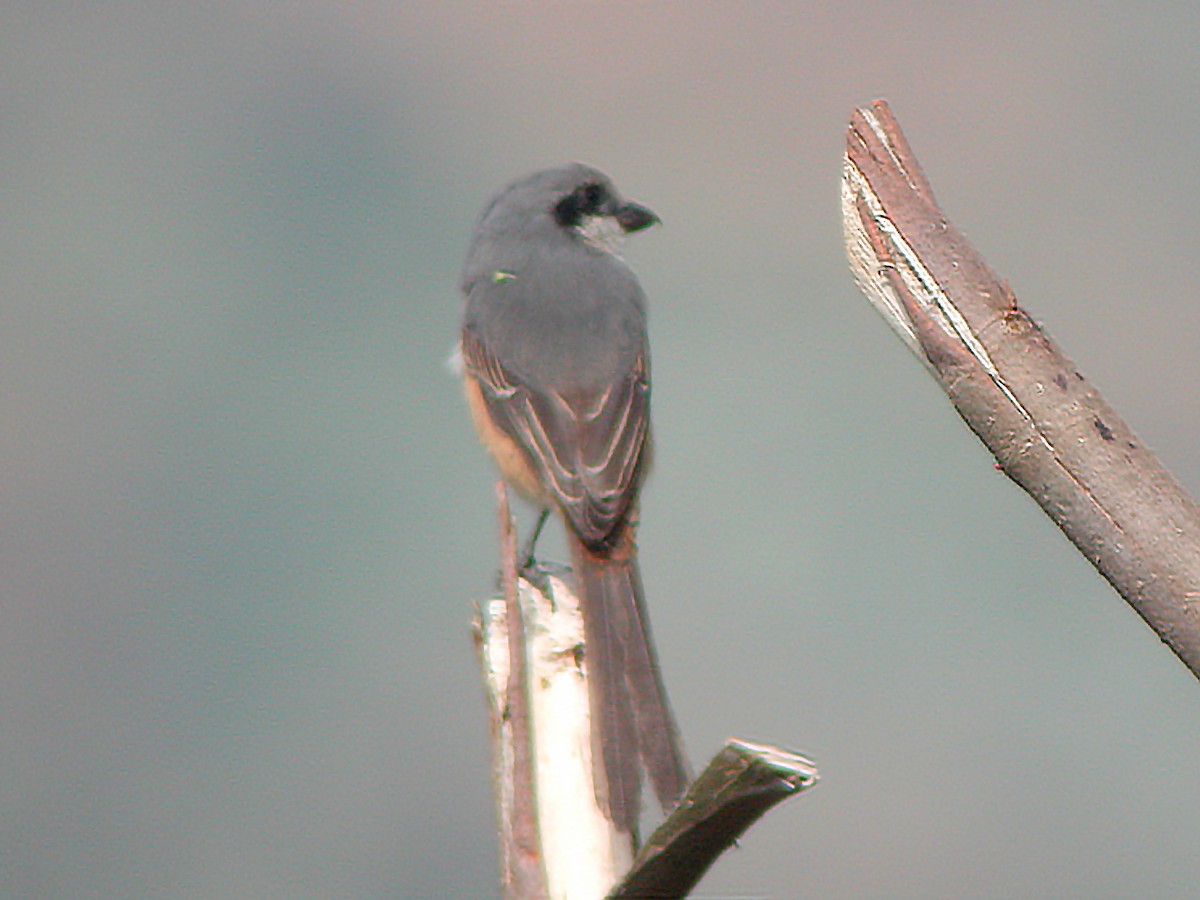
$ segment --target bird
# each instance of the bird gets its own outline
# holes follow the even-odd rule
[[[667,699],[650,632],[637,555],[638,496],[651,459],[650,366],[645,295],[635,274],[620,256],[623,238],[660,222],[649,208],[623,198],[607,174],[577,162],[540,170],[508,183],[486,205],[473,233],[460,282],[465,301],[459,348],[467,402],[477,431],[505,480],[544,511],[555,510],[563,520],[584,623],[584,661],[588,675],[597,797],[611,822],[636,835],[643,768],[664,812],[672,808],[687,789],[689,770],[680,734]]]

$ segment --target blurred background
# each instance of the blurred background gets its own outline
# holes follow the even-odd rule
[[[498,885],[485,714],[469,632],[473,602],[491,595],[497,559],[491,471],[445,363],[459,322],[458,269],[483,202],[514,175],[573,158],[599,166],[665,221],[626,247],[650,299],[658,466],[644,496],[643,569],[666,680],[694,760],[702,764],[729,735],[793,747],[819,763],[822,784],[767,816],[703,881],[698,897],[1192,897],[1200,880],[1200,686],[993,462],[852,283],[842,252],[838,191],[845,124],[854,106],[888,97],[947,212],[1186,486],[1200,491],[1196,414],[1200,320],[1192,227],[1200,200],[1200,9],[1189,3],[728,4],[688,3],[3,3],[0,110],[0,894],[6,898],[493,897]]]

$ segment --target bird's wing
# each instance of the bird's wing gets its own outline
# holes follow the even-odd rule
[[[625,515],[639,485],[643,452],[649,421],[649,381],[644,349],[620,376],[602,388],[575,388],[560,391],[548,386],[532,386],[508,369],[488,348],[478,334],[468,327],[463,331],[462,354],[467,371],[480,383],[482,397],[495,424],[516,442],[586,544],[603,547]]]

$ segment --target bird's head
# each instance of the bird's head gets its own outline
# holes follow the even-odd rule
[[[657,215],[645,206],[622,198],[611,179],[598,170],[580,163],[569,164],[541,170],[511,183],[498,194],[485,212],[481,226],[482,230],[517,230],[549,224],[599,250],[618,255],[622,239],[628,234],[644,229],[661,221]]]

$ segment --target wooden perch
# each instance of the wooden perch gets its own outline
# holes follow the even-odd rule
[[[519,590],[516,534],[505,486],[496,484],[500,525],[502,566],[500,576],[502,595],[478,613],[475,628],[476,644],[484,674],[492,742],[493,772],[500,840],[502,881],[506,897],[540,899],[550,896],[538,826],[533,751],[533,723],[525,642],[526,630]]]
[[[595,791],[583,618],[564,569],[543,565],[529,579],[518,576],[516,542],[505,491],[499,487],[504,596],[489,601],[479,612],[475,631],[489,706],[504,891],[507,898],[576,898],[590,900],[607,895],[624,875],[613,897],[684,897],[719,855],[772,806],[816,783],[817,771],[807,759],[773,748],[731,740],[690,788],[683,801],[634,859],[637,836],[621,831],[608,819]]]
[[[1193,672],[1200,678],[1200,509],[1150,451],[1017,302],[1008,285],[998,278],[968,241],[944,216],[920,167],[885,102],[855,111],[848,131],[842,190],[843,222],[849,263],[862,290],[943,387],[961,416],[993,454],[1004,472],[1034,498],[1084,555]]]
[[[819,776],[814,765],[804,757],[775,748],[731,739],[691,787],[679,806],[655,832],[643,847],[630,872],[610,894],[609,898],[669,898],[686,896],[721,853],[733,844],[756,820],[779,802],[816,784]]]

